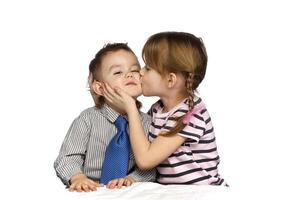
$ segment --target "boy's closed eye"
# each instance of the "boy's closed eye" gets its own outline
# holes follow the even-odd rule
[[[124,71],[120,70],[113,72],[113,75],[119,75],[124,73]],[[136,68],[138,69],[133,69],[129,71],[132,73],[140,73],[140,69]]]
[[[114,74],[112,75],[117,75],[122,74],[122,71],[117,71],[112,73]]]
[[[140,69],[134,69],[136,70],[131,70],[132,73],[140,73]]]

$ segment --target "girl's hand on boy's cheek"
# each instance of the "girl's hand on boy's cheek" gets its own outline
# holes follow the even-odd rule
[[[135,110],[136,108],[136,100],[121,89],[117,87],[114,88],[114,89],[111,87],[106,83],[104,83],[104,96],[107,100],[109,102],[120,109],[128,113],[129,112],[134,108]]]
[[[114,103],[119,103],[117,102],[121,100],[120,99],[117,93],[113,90],[111,86],[110,87],[107,83],[103,83],[104,97],[110,102],[116,104]]]

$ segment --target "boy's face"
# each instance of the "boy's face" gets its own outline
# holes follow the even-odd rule
[[[102,61],[101,66],[100,75],[101,81],[108,83],[113,88],[117,86],[123,90],[131,96],[135,98],[141,95],[142,92],[140,78],[140,66],[138,61],[135,55],[129,51],[123,50],[119,50],[114,52],[110,52],[106,55],[104,57]]]

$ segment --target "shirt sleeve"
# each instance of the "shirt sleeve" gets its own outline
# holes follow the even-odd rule
[[[72,176],[78,173],[83,171],[83,165],[85,157],[86,148],[89,137],[90,129],[88,124],[88,120],[86,120],[84,116],[80,115],[79,117],[74,120],[69,129],[65,137],[58,156],[54,163],[54,168],[58,177],[60,178],[65,185],[69,186],[69,181]]]
[[[141,121],[145,136],[148,138],[149,131],[152,120],[151,116],[148,114],[141,112],[140,113],[140,117]]]
[[[206,124],[202,115],[200,114],[202,113],[196,113],[191,116],[191,117],[188,124],[181,130],[178,134],[186,138],[188,138],[192,140],[196,143],[198,143],[202,136],[203,136],[206,129]]]

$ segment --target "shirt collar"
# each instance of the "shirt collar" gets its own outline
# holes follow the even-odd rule
[[[188,98],[186,98],[177,105],[170,110],[170,111],[163,113],[162,112],[164,106],[161,100],[160,100],[155,104],[157,104],[155,108],[156,108],[158,112],[157,115],[158,116],[161,118],[162,117],[170,116],[170,115],[174,114],[177,110],[181,109],[188,110]],[[193,97],[194,105],[195,106],[201,102],[202,101],[201,98],[194,95]]]
[[[108,105],[106,103],[100,108],[100,112],[112,123],[114,123],[120,114],[113,109]]]

